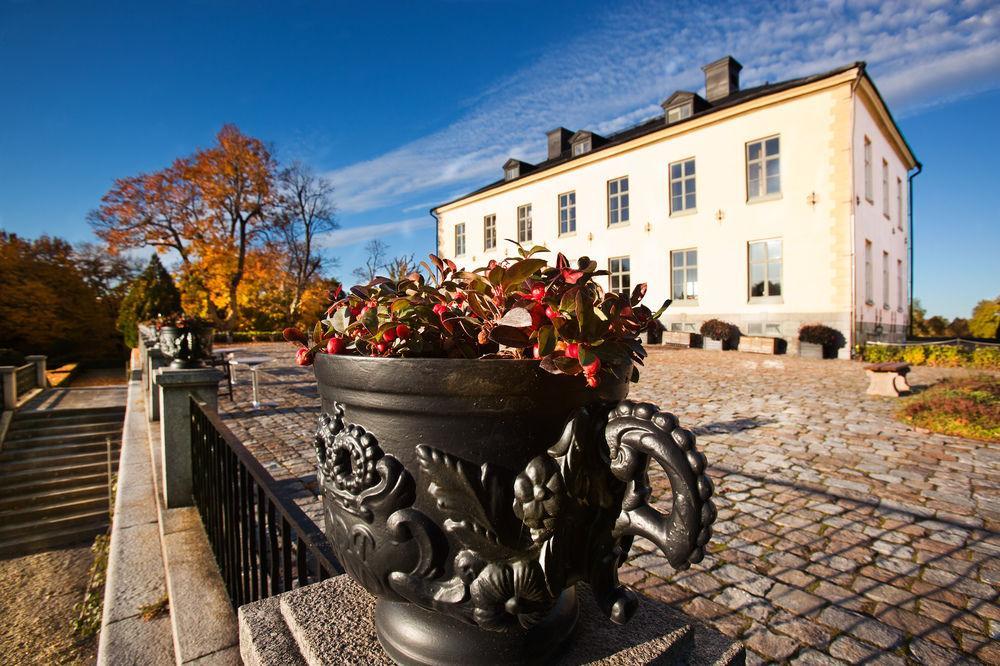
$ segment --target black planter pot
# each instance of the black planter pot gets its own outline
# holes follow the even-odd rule
[[[555,376],[540,370],[537,361],[364,358],[318,354],[314,365],[324,408],[316,441],[327,533],[345,570],[378,598],[375,621],[382,647],[399,664],[518,664],[548,662],[571,634],[578,615],[574,584],[588,581],[610,621],[625,623],[638,607],[635,593],[617,581],[617,571],[637,534],[656,542],[672,565],[680,570],[701,559],[715,516],[704,457],[696,450],[694,436],[652,405],[627,402],[628,382],[605,380],[599,390],[588,389],[579,377]],[[646,504],[650,494],[647,469],[651,457],[661,465],[672,483],[672,513],[663,516]]]

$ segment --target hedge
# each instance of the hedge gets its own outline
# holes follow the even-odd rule
[[[276,342],[284,340],[282,331],[236,331],[231,333],[232,339],[227,341],[226,333],[217,332],[215,335],[215,342],[219,343],[232,342]]]
[[[866,345],[863,350],[863,359],[867,362],[873,363],[902,361],[914,365],[924,365],[942,367],[969,367],[1000,370],[1000,347],[981,347],[971,350],[956,346],[926,345],[900,346],[876,345]]]

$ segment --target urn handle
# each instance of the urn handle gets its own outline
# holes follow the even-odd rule
[[[702,560],[705,545],[712,535],[712,524],[717,516],[711,498],[713,485],[705,472],[706,458],[696,450],[694,433],[679,427],[676,416],[659,410],[655,405],[624,400],[617,404],[610,414],[605,432],[610,452],[612,473],[627,484],[621,512],[615,526],[615,536],[642,536],[656,544],[673,567],[681,571]],[[649,501],[652,491],[649,480],[649,459],[656,460],[669,479],[672,495],[672,506],[668,514],[663,514],[650,506]]]

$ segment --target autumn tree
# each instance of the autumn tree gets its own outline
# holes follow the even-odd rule
[[[279,173],[278,215],[276,232],[286,256],[284,271],[290,292],[287,304],[287,314],[292,321],[300,314],[304,294],[321,274],[324,268],[336,265],[336,260],[325,257],[318,246],[318,237],[339,227],[335,219],[335,207],[333,201],[333,186],[328,180],[318,177],[311,169],[300,162],[295,162]]]
[[[979,301],[973,310],[969,325],[969,329],[972,336],[989,339],[1000,339],[1000,295],[996,299]]]

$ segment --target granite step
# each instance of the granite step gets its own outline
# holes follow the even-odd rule
[[[360,663],[389,666],[393,663],[379,645],[372,620],[376,600],[346,574],[240,607],[239,614],[241,655],[246,666],[316,666],[339,663]],[[581,584],[578,588],[580,595],[580,617],[574,636],[565,653],[554,663],[563,665],[598,664],[607,666],[643,663],[739,665],[745,663],[745,649],[742,645],[661,602],[644,597],[636,616],[625,626],[614,625],[602,615],[588,587]]]

